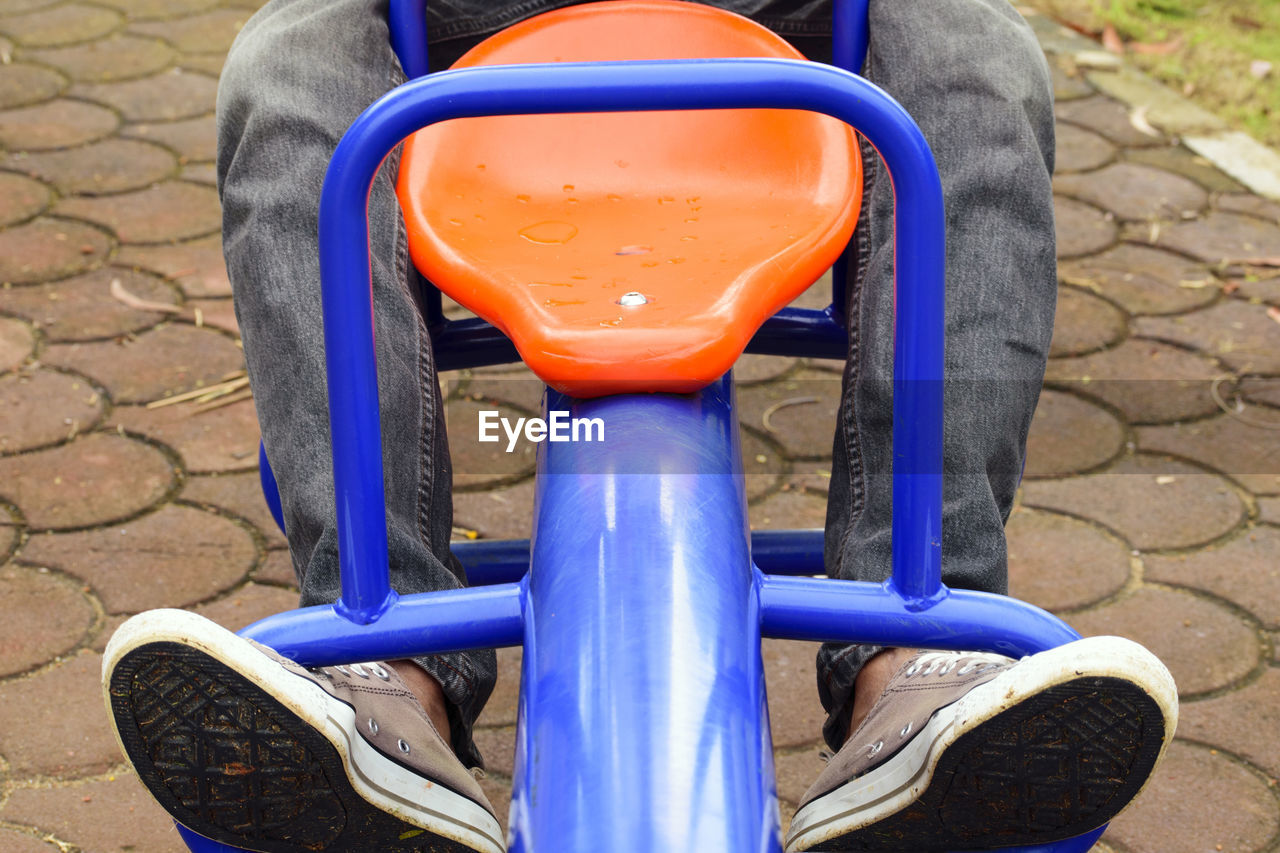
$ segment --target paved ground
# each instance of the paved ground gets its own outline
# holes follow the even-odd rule
[[[290,560],[257,492],[255,414],[234,380],[243,365],[219,245],[213,173],[213,98],[223,54],[255,0],[0,0],[0,572],[0,850],[171,851],[180,848],[171,826],[121,763],[106,726],[97,680],[103,644],[126,614],[162,605],[191,607],[234,628],[294,603]],[[1108,833],[1103,846],[1118,853],[1280,850],[1280,667],[1280,277],[1280,205],[1259,198],[1149,125],[1154,118],[1099,93],[1120,78],[1086,74],[1060,31],[1039,21],[1057,75],[1059,128],[1058,202],[1062,287],[1049,384],[1034,425],[1026,484],[1010,525],[1013,591],[1066,616],[1082,632],[1130,635],[1154,649],[1175,672],[1185,701],[1179,737],[1150,791]],[[740,371],[754,522],[762,528],[822,525],[830,423],[839,377],[823,364],[748,359]],[[770,642],[768,664],[782,799],[793,804],[817,771],[820,712],[814,693],[811,646]],[[527,529],[531,470],[526,459],[469,458],[459,458],[458,535],[519,536]],[[504,680],[483,719],[480,738],[493,768],[487,784],[496,799],[508,790],[518,652],[502,653]],[[537,404],[528,382],[492,372],[450,379],[453,416],[472,424],[477,397],[524,412]],[[153,409],[150,403],[211,385],[230,393]]]

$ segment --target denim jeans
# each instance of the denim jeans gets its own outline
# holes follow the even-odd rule
[[[1052,96],[1045,61],[1030,31],[1005,0],[872,0],[868,75],[902,103],[921,125],[940,165],[947,208],[947,340],[945,404],[944,580],[953,586],[997,592],[1006,588],[1005,521],[1011,508],[1052,331],[1056,286],[1051,174],[1053,154]],[[338,594],[336,527],[328,431],[316,234],[319,193],[329,156],[346,127],[371,102],[405,78],[389,46],[385,0],[271,0],[245,26],[228,55],[218,95],[218,176],[223,205],[224,248],[264,442],[279,481],[289,543],[304,605],[332,602]],[[466,575],[448,549],[452,524],[451,471],[441,398],[430,343],[411,288],[406,233],[393,192],[398,156],[385,162],[370,198],[373,288],[392,583],[402,594],[459,587]],[[863,151],[867,178],[848,316],[854,319],[835,440],[826,540],[827,570],[838,577],[881,581],[889,575],[892,337],[892,189],[873,152]],[[432,68],[445,67],[484,36],[515,21],[573,0],[432,0],[428,5]],[[418,662],[440,682],[450,703],[455,749],[468,764],[480,764],[470,730],[493,686],[497,664],[492,650],[422,657]],[[717,4],[771,26],[813,59],[829,58],[830,0],[726,0]],[[834,748],[842,741],[855,677],[875,647],[827,645],[818,654],[818,690],[830,716],[823,732]]]

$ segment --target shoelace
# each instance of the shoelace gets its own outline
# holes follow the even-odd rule
[[[918,656],[906,669],[903,674],[905,678],[930,675],[935,673],[940,676],[945,675],[955,670],[957,675],[966,675],[974,671],[983,672],[1009,664],[1008,657],[986,653],[927,652]]]

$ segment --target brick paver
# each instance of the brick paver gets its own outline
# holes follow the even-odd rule
[[[154,606],[187,606],[235,629],[294,603],[292,560],[260,497],[255,470],[258,434],[251,401],[232,397],[159,407],[150,404],[238,376],[243,364],[220,245],[214,178],[213,102],[222,56],[257,0],[0,0],[0,369],[0,850],[178,852],[173,827],[122,763],[107,728],[97,680],[101,650],[127,613]],[[1111,853],[1248,853],[1280,850],[1280,741],[1280,275],[1280,204],[1258,197],[1103,92],[1070,52],[1090,47],[1039,18],[1059,101],[1057,199],[1061,289],[1046,392],[1032,429],[1027,480],[1008,528],[1012,591],[1063,615],[1083,632],[1134,636],[1166,659],[1185,698],[1180,736],[1155,780],[1099,845]],[[751,523],[758,527],[820,527],[824,521],[839,366],[747,356],[738,369]],[[769,641],[765,651],[784,822],[817,772],[822,711],[814,694],[811,644]],[[456,534],[500,539],[528,535],[533,493],[531,454],[477,454],[471,442],[456,442]],[[536,411],[541,388],[516,369],[498,368],[445,378],[450,420],[471,428],[481,407],[518,415]],[[491,765],[485,788],[497,802],[509,795],[520,651],[500,650],[501,679],[477,732]],[[1172,113],[1165,98],[1150,121]],[[815,290],[800,302],[823,304]]]

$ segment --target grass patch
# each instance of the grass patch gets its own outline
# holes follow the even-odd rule
[[[1030,4],[1082,31],[1101,36],[1109,25],[1115,32],[1130,62],[1231,123],[1270,145],[1280,146],[1280,3],[1275,0],[1030,0]]]

